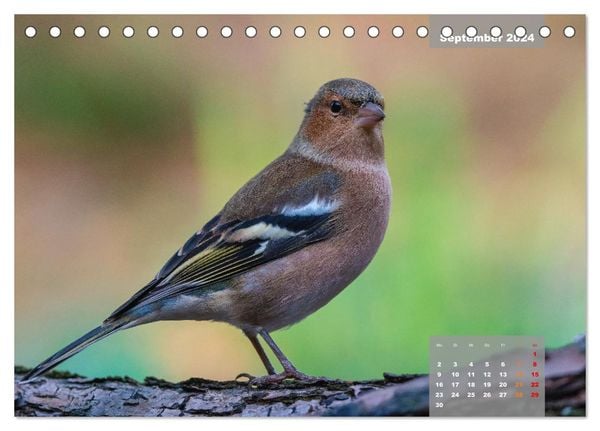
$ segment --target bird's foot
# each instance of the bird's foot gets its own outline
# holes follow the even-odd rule
[[[310,384],[330,382],[334,381],[337,382],[337,380],[332,380],[325,377],[311,376],[303,373],[295,369],[285,370],[281,373],[265,375],[266,376],[255,377],[245,376],[249,378],[248,385],[257,387],[268,386],[281,383],[286,380],[290,380],[299,383],[308,385]]]

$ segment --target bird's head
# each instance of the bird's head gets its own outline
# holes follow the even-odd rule
[[[328,82],[321,87],[306,106],[305,116],[296,139],[296,145],[302,145],[308,147],[307,151],[312,151],[325,157],[341,157],[348,160],[355,159],[366,162],[383,160],[383,146],[382,121],[385,117],[384,108],[384,100],[380,93],[370,84],[356,79],[343,78]]]

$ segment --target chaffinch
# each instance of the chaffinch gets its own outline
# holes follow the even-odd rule
[[[154,279],[118,308],[99,326],[53,355],[29,372],[23,380],[29,380],[49,370],[93,343],[123,329],[159,320],[210,320],[227,322],[241,329],[255,348],[269,375],[250,379],[255,384],[274,383],[289,378],[305,381],[314,380],[296,369],[271,338],[270,332],[294,324],[326,304],[357,277],[371,261],[383,239],[389,217],[391,185],[384,159],[382,127],[384,101],[379,92],[368,83],[354,79],[337,79],[324,84],[308,104],[299,130],[288,149],[241,188],[214,218],[188,240],[167,262]],[[258,334],[263,338],[283,367],[281,374],[276,372],[258,339]]]

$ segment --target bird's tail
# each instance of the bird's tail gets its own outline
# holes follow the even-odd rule
[[[22,378],[21,382],[29,381],[51,369],[84,349],[94,343],[121,329],[127,322],[122,322],[115,321],[102,324],[68,345],[35,367]]]

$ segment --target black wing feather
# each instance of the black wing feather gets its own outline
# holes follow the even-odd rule
[[[271,214],[244,221],[234,221],[218,225],[218,218],[213,219],[199,232],[191,237],[184,245],[164,266],[154,280],[137,293],[128,301],[112,313],[108,320],[116,318],[135,307],[143,306],[173,296],[230,279],[255,267],[285,256],[309,244],[326,239],[333,229],[335,218],[332,212],[314,215],[299,215]],[[250,238],[242,241],[235,241],[236,233],[253,226],[262,226],[262,222],[266,225],[284,229],[290,233],[289,237],[272,239],[265,237]]]

